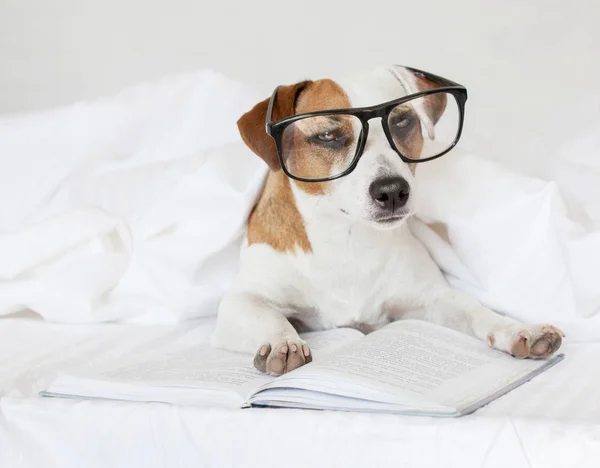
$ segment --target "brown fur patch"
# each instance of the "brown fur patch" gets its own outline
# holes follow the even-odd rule
[[[413,118],[414,126],[408,134],[403,135],[397,139],[394,136],[394,115],[396,112],[395,108],[388,120],[390,131],[395,142],[401,153],[405,156],[412,159],[419,159],[421,155],[424,140],[423,139],[421,122],[413,108],[407,105],[403,105],[398,108],[398,114],[409,115]],[[412,173],[415,174],[416,164],[407,164]]]
[[[351,107],[349,99],[345,92],[337,83],[330,79],[321,79],[308,84],[304,91],[298,98],[295,108],[296,114],[332,109],[342,109]]]
[[[447,93],[439,93],[423,97],[423,105],[426,112],[431,118],[435,126],[444,112],[447,104]],[[407,138],[403,140],[403,144],[399,145],[402,153],[412,159],[416,159],[420,158],[423,146],[422,124],[418,119],[417,129]],[[439,85],[419,74],[416,74],[415,78],[417,89],[423,91],[438,88]],[[416,164],[407,164],[414,176],[416,169]]]
[[[307,253],[312,251],[301,214],[298,210],[290,184],[292,183],[279,168],[273,140],[264,131],[264,122],[268,99],[256,106],[239,120],[238,125],[243,139],[250,148],[268,163],[271,169],[262,193],[249,218],[248,225],[248,244],[269,244],[273,249],[283,252],[295,252],[298,248]],[[326,79],[313,82],[305,82],[281,88],[278,93],[273,115],[274,121],[295,114],[329,109],[350,108],[350,102],[342,88],[331,80]],[[312,147],[297,162],[299,168],[305,175],[329,173],[336,159]],[[305,193],[320,194],[327,192],[328,182],[295,182]],[[308,142],[299,139],[297,135],[292,135],[293,141],[288,142],[294,147],[299,148]]]
[[[298,248],[307,253],[312,251],[311,245],[306,233],[304,222],[297,208],[288,177],[281,171],[275,172],[271,171],[268,175],[266,183],[258,202],[250,214],[248,225],[248,244],[269,244],[273,249],[283,252],[294,252]]]
[[[297,99],[294,113],[298,114],[325,110],[350,108],[351,104],[348,97],[342,88],[331,79],[323,79],[309,83]],[[302,159],[298,161],[297,166],[302,173],[317,178],[323,174],[329,174],[336,160],[335,155],[323,148],[318,148],[313,146],[306,151]],[[329,182],[297,182],[300,189],[309,194],[321,194],[326,193]],[[308,144],[296,137],[293,144],[296,149]],[[351,122],[345,121],[342,126],[346,132],[351,132]]]
[[[434,93],[436,94],[429,95],[424,98],[424,106],[427,113],[432,119],[432,120],[435,125],[443,114],[447,103],[447,93]],[[417,74],[416,79],[417,88],[422,91],[439,88],[441,86]]]

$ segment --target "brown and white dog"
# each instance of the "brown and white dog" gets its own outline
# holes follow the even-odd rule
[[[464,293],[450,289],[438,267],[412,232],[420,225],[414,216],[415,167],[405,163],[390,146],[378,122],[372,122],[364,151],[356,169],[345,177],[327,182],[299,182],[288,178],[280,168],[274,142],[264,131],[268,98],[241,117],[238,126],[244,143],[270,166],[270,170],[263,191],[248,220],[247,238],[242,248],[240,270],[231,289],[221,302],[212,345],[233,350],[254,353],[254,364],[257,369],[277,376],[312,361],[311,351],[298,332],[339,327],[354,327],[368,332],[393,321],[408,318],[424,319],[475,336],[494,348],[521,358],[544,358],[555,352],[561,344],[562,332],[549,324],[523,324],[489,310]],[[431,87],[432,83],[404,68],[393,73],[385,67],[372,72],[340,80],[324,79],[304,82],[279,88],[272,120],[313,111],[368,106],[381,103]],[[373,196],[373,188],[383,181],[392,199],[402,191],[402,207],[391,215],[388,207]],[[433,100],[419,116],[420,124],[431,130],[436,121],[437,104]],[[305,164],[336,164],[329,159],[316,156]],[[410,150],[417,157],[421,150],[422,140],[416,139]],[[405,78],[402,84],[396,77],[399,71]]]

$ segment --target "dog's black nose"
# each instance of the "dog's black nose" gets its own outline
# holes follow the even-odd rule
[[[383,178],[375,180],[369,187],[369,192],[376,204],[382,208],[393,212],[406,204],[409,198],[410,188],[408,183],[404,178],[398,177],[393,177],[389,178]]]

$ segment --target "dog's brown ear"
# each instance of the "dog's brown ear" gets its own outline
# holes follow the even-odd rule
[[[427,113],[435,126],[445,111],[447,101],[447,93],[434,93],[436,94],[429,95],[424,98],[424,106]],[[419,91],[423,91],[438,88],[439,85],[419,74],[415,76],[417,87]]]
[[[414,106],[424,127],[431,141],[435,138],[435,132],[434,128],[446,109],[447,97],[446,93],[436,93],[425,97],[419,101],[423,104],[418,106],[416,101]],[[389,69],[402,84],[408,94],[415,93],[439,87],[438,85],[421,74],[400,66],[394,66]]]
[[[267,134],[265,128],[265,122],[267,110],[270,98],[259,103],[251,110],[243,115],[237,122],[238,127],[241,137],[248,147],[268,164],[271,170],[279,170],[280,166],[278,158],[274,139]],[[311,82],[309,81],[305,81],[292,85],[279,87],[273,109],[272,120],[276,121],[294,115],[295,111],[295,103],[302,90]]]

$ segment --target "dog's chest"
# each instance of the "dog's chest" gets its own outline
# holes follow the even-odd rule
[[[361,236],[354,232],[349,236],[347,230],[336,230],[328,228],[308,232],[312,248],[311,252],[280,252],[264,244],[256,244],[242,249],[241,269],[237,281],[236,288],[267,299],[303,331],[342,327],[352,327],[367,331],[378,328],[388,323],[391,307],[395,313],[414,308],[423,294],[427,294],[430,285],[444,281],[439,270],[421,243],[414,238],[407,227],[377,235],[373,238],[368,235]]]
[[[303,275],[305,279],[301,293],[303,300],[297,309],[299,319],[303,321],[309,328],[316,329],[349,326],[360,328],[369,327],[375,327],[382,319],[382,308],[383,298],[389,295],[389,287],[380,275],[367,266],[354,264],[346,259],[338,265],[328,267],[311,269]]]
[[[412,269],[415,263],[415,252],[412,243],[413,239],[399,233],[396,238],[383,236],[379,239],[370,240],[337,239],[333,242],[317,238],[313,243],[313,252],[308,255],[297,256],[292,259],[293,266],[301,279],[297,284],[302,299],[296,306],[294,315],[310,329],[318,329],[348,326],[370,331],[386,324],[389,320],[385,312],[385,303],[415,281]]]

